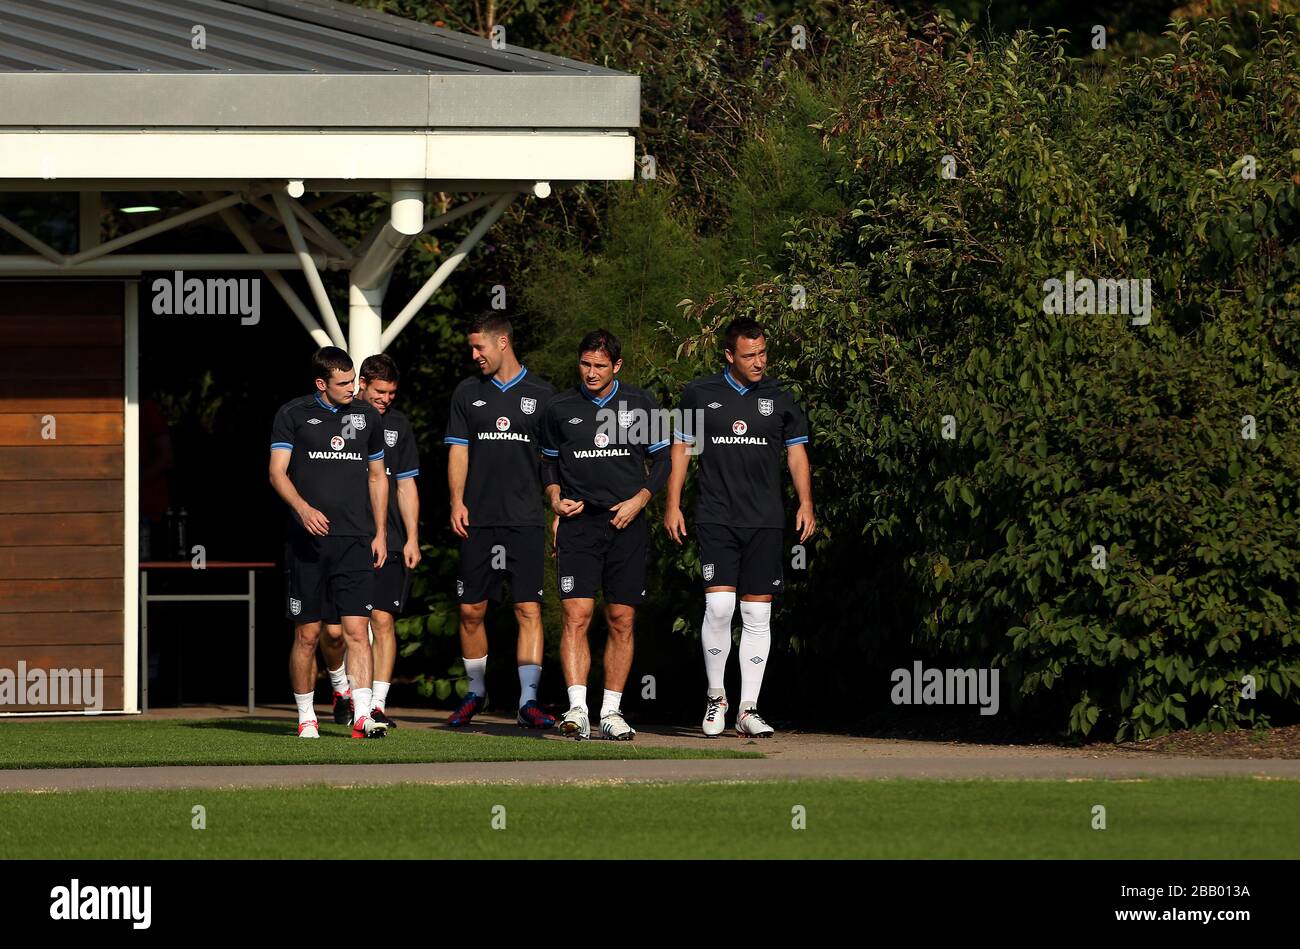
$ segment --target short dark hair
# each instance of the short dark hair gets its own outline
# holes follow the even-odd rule
[[[603,351],[608,355],[612,363],[617,363],[621,357],[621,343],[615,335],[605,329],[597,329],[586,334],[579,343],[578,350],[579,359],[586,353],[590,352]]]
[[[725,350],[734,353],[738,339],[742,336],[750,340],[762,338],[765,334],[763,327],[754,319],[747,317],[739,317],[731,321],[724,330],[725,342]]]
[[[399,380],[399,373],[398,368],[394,360],[386,354],[381,353],[367,357],[362,363],[360,369],[360,377],[367,381],[384,381],[397,384]]]
[[[482,312],[471,321],[469,325],[468,334],[480,333],[493,337],[506,336],[513,347],[514,341],[512,324],[508,317],[497,311],[487,310]]]
[[[333,371],[338,370],[346,371],[353,369],[353,361],[346,351],[338,347],[332,346],[328,346],[318,349],[312,356],[312,367],[313,379],[319,379],[329,382]]]

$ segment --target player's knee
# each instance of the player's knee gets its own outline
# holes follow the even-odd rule
[[[571,601],[566,601],[564,608],[564,624],[566,629],[579,628],[585,629],[590,622],[593,614],[593,608],[590,603],[579,605],[571,605]]]
[[[315,649],[319,640],[321,632],[321,623],[299,625],[295,629],[295,645],[299,648],[310,651]]]
[[[732,591],[716,591],[705,594],[705,607],[707,619],[715,624],[729,623],[734,613],[736,601],[736,593]]]
[[[535,621],[541,618],[541,607],[540,603],[534,602],[517,603],[514,608],[516,619],[521,622],[528,621]]]
[[[632,607],[613,605],[608,608],[606,617],[611,636],[620,639],[628,639],[632,636],[635,611]]]

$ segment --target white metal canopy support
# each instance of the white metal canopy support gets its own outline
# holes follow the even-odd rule
[[[332,340],[329,335],[317,322],[307,308],[277,270],[267,269],[264,274],[306,330],[318,347],[333,345],[342,345],[342,340]],[[227,208],[219,212],[227,227],[249,254],[261,254],[261,250],[239,213],[233,209]]]
[[[281,190],[273,191],[273,197],[282,217],[285,226],[325,325],[331,337],[335,339],[340,347],[346,346],[342,329],[314,262],[308,252],[296,217],[288,206],[286,197]]]
[[[516,196],[512,191],[497,197],[490,207],[452,253],[439,267],[383,332],[381,338],[381,351],[387,348],[402,330],[414,317],[484,236],[489,228],[496,222]]]
[[[246,254],[145,254],[137,255],[121,254],[76,265],[57,263],[35,255],[12,255],[0,256],[0,274],[21,274],[102,275],[148,271],[187,270],[239,270],[297,269],[301,263],[295,254],[266,254],[259,251]],[[318,266],[326,265],[327,259],[322,253],[313,257]]]
[[[0,230],[4,231],[38,253],[48,261],[57,265],[62,265],[65,259],[63,255],[20,226],[3,215],[0,215]]]
[[[294,199],[288,198],[288,202],[295,214],[307,227],[304,237],[329,254],[350,262],[354,254],[320,222]],[[251,198],[248,203],[284,227],[278,206],[274,206],[258,198]]]
[[[67,263],[74,266],[93,259],[107,255],[121,248],[210,215],[237,204],[243,203],[245,199],[242,195],[234,194],[211,202],[203,206],[155,223],[67,258]]]

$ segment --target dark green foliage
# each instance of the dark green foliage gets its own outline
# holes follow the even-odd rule
[[[769,325],[775,374],[796,390],[812,418],[816,493],[822,527],[806,579],[793,583],[781,630],[803,673],[836,708],[860,706],[862,664],[923,655],[934,664],[1002,667],[1005,707],[1079,735],[1147,737],[1184,725],[1218,729],[1294,714],[1300,678],[1295,610],[1300,576],[1297,303],[1300,250],[1296,74],[1300,48],[1294,17],[1256,26],[1258,46],[1237,51],[1221,23],[1180,24],[1162,41],[1170,53],[1111,65],[1098,82],[1084,81],[1059,32],[987,40],[870,6],[858,8],[813,76],[787,58],[775,83],[755,82],[737,156],[715,185],[724,202],[711,227],[688,231],[695,197],[669,181],[640,182],[608,211],[604,240],[587,256],[568,246],[569,293],[558,293],[554,274],[528,272],[530,311],[568,334],[596,320],[631,332],[658,366],[637,374],[671,397],[689,377],[718,369],[717,330],[734,315],[752,314]],[[1133,325],[1127,315],[1044,314],[1045,280],[1075,277],[1150,279],[1155,308],[1149,325]],[[683,633],[697,628],[698,598],[691,551],[666,550],[677,577],[661,590]],[[657,277],[668,270],[687,305],[675,311]],[[953,155],[957,178],[940,177],[941,156]],[[806,288],[807,309],[791,307],[795,284]],[[660,334],[647,339],[646,315],[658,313]],[[1242,698],[1245,675],[1254,676],[1258,697]],[[1248,155],[1255,157],[1256,178],[1242,178]]]

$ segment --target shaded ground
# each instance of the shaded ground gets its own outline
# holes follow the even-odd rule
[[[734,733],[708,740],[693,728],[655,727],[642,729],[634,742],[574,741],[556,733],[522,730],[505,716],[481,715],[469,729],[451,730],[439,711],[392,709],[401,725],[388,740],[363,742],[345,739],[342,726],[325,726],[332,738],[306,743],[295,738],[295,710],[273,705],[249,719],[232,709],[192,708],[154,711],[141,719],[7,723],[0,727],[0,760],[23,764],[0,772],[0,791],[28,790],[268,787],[322,784],[337,786],[405,784],[615,784],[649,782],[862,780],[909,778],[955,779],[1004,778],[1101,780],[1164,777],[1255,777],[1300,779],[1300,758],[1283,759],[1192,756],[1134,746],[993,745],[875,738],[783,731],[767,741],[741,740]],[[135,738],[151,733],[168,737],[175,746],[141,745]],[[127,753],[98,737],[133,736]]]
[[[1148,741],[1125,743],[1116,747],[1128,752],[1234,758],[1259,759],[1267,758],[1300,759],[1300,724],[1255,731],[1245,730],[1215,733],[1201,733],[1182,731]]]

